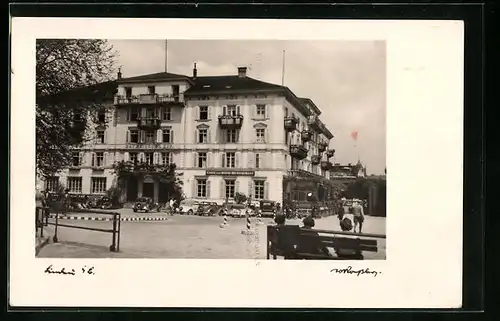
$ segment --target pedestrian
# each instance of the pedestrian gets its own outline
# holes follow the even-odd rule
[[[276,215],[274,219],[275,222],[277,226],[284,226],[286,221],[286,219],[285,215],[281,214],[280,215]]]
[[[356,199],[353,203],[352,207],[354,226],[354,233],[356,233],[356,229],[358,226],[358,232],[362,234],[362,230],[364,219],[364,211],[362,205]]]
[[[338,257],[342,259],[348,259],[361,260],[364,258],[362,254],[361,250],[357,249],[357,250],[352,249],[340,248],[335,248],[335,251]],[[345,217],[340,221],[340,226],[342,231],[347,232],[351,231],[353,228],[353,224],[350,218],[346,217]],[[345,235],[344,237],[348,238],[349,236]]]
[[[332,255],[326,246],[323,245],[319,238],[315,237],[307,237],[297,244],[297,253],[312,254],[316,255],[321,254],[329,256],[333,256]],[[320,236],[317,232],[311,229],[315,226],[315,219],[310,215],[303,219],[303,229],[302,235],[313,236]]]

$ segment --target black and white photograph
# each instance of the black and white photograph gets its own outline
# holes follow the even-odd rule
[[[36,79],[37,101],[36,117],[37,197],[37,231],[41,243],[36,257],[87,258],[94,257],[232,259],[385,259],[386,195],[385,134],[386,43],[382,41],[193,40],[168,40],[36,39]]]
[[[464,25],[458,21],[405,21],[246,19],[48,18],[12,18],[9,252],[9,303],[17,307],[264,308],[434,308],[459,307],[462,299],[464,83]]]

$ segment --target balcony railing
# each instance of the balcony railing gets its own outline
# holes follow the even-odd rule
[[[218,118],[220,127],[223,129],[239,129],[242,127],[243,119],[243,115],[220,115]]]
[[[321,156],[317,155],[314,155],[311,157],[311,161],[312,165],[317,165],[319,164],[321,160]]]
[[[335,154],[335,149],[328,149],[326,152],[327,157],[330,158],[334,156]]]
[[[308,152],[307,148],[301,145],[291,145],[290,148],[290,155],[295,158],[299,159],[303,159],[307,157]]]
[[[312,131],[307,129],[305,130],[303,130],[301,134],[301,138],[303,142],[307,142],[311,140],[312,138]]]
[[[308,117],[308,126],[314,130],[316,131],[320,131],[321,130],[319,120],[317,116],[313,115]]]
[[[332,167],[332,163],[328,161],[322,161],[321,164],[321,169],[324,170],[330,170]]]
[[[161,121],[159,117],[141,117],[143,118],[138,118],[137,121],[139,129],[154,130],[159,129],[161,125]]]
[[[293,131],[297,129],[298,120],[294,117],[289,116],[284,118],[284,126],[287,131]]]
[[[322,142],[318,143],[318,150],[321,152],[327,151],[326,150],[328,146],[329,145],[325,142]]]
[[[142,94],[140,95],[127,96],[117,95],[115,97],[115,105],[140,104],[157,104],[180,103],[184,104],[183,94]]]

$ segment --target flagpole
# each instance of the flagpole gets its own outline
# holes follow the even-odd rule
[[[284,86],[285,69],[285,50],[283,50],[282,68],[282,86]]]
[[[167,51],[168,46],[168,42],[169,41],[165,40],[165,74],[168,70],[168,49]]]

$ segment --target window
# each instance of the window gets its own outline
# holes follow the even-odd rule
[[[198,143],[207,143],[208,141],[208,129],[199,129],[198,132]]]
[[[197,166],[199,168],[206,168],[207,166],[207,153],[205,152],[200,152],[198,153]]]
[[[106,114],[104,110],[100,110],[102,111],[99,111],[97,115],[98,121],[100,123],[105,123],[106,121]]]
[[[137,120],[139,117],[139,109],[136,107],[131,107],[130,112],[130,121],[137,121]]]
[[[228,129],[230,130],[226,130],[226,142],[229,143],[236,143],[238,140],[238,134],[237,130],[233,129]]]
[[[92,177],[91,180],[91,193],[94,194],[102,194],[106,192],[106,177]]]
[[[235,168],[235,161],[236,157],[235,152],[228,152],[226,153],[225,162],[225,167],[231,168]]]
[[[154,131],[147,131],[146,134],[146,143],[149,143],[150,144],[155,142],[156,141],[155,137],[156,139],[156,132]]]
[[[262,104],[258,104],[257,106],[256,104],[256,112],[257,118],[265,118],[265,112],[266,106]]]
[[[227,115],[236,116],[238,113],[239,115],[239,108],[236,107],[236,105],[228,105],[227,108]]]
[[[162,110],[162,120],[165,120],[170,121],[172,118],[172,112],[171,107],[163,107]]]
[[[153,164],[153,153],[149,152],[147,153],[145,153],[145,155],[146,163],[150,165]]]
[[[207,180],[205,179],[197,179],[197,197],[203,198],[207,197]]]
[[[128,99],[129,98],[132,96],[132,88],[130,87],[125,87],[125,95]]]
[[[158,110],[155,108],[150,108],[146,109],[146,117],[149,118],[156,118],[158,115]]]
[[[285,117],[288,117],[288,108],[285,108]]]
[[[234,198],[235,192],[235,180],[225,180],[225,190],[226,198]]]
[[[253,182],[255,187],[254,190],[254,199],[264,199],[265,191],[265,181],[263,180],[258,180]]]
[[[72,166],[77,167],[81,165],[82,161],[81,155],[80,152],[73,152],[72,155]]]
[[[171,153],[167,152],[163,152],[161,153],[160,154],[160,164],[162,165],[169,166],[172,162],[172,157]]]
[[[104,144],[105,142],[105,131],[103,130],[97,130],[96,133],[96,144]]]
[[[137,152],[130,152],[129,155],[130,161],[134,163],[136,163],[138,160],[138,156]]]
[[[46,179],[45,184],[45,190],[51,192],[56,192],[59,185],[59,177],[55,176],[54,177],[50,177]]]
[[[172,95],[176,98],[178,98],[180,93],[180,86],[178,85],[172,85]]]
[[[202,120],[208,120],[208,106],[199,106],[199,119]]]
[[[96,167],[100,167],[104,166],[104,156],[103,152],[97,152],[95,153],[96,157],[96,161],[95,165]]]
[[[148,86],[148,93],[152,95],[153,94],[155,94],[155,86]]]
[[[171,129],[163,129],[162,132],[162,142],[165,143],[170,143],[171,141]]]
[[[68,177],[67,182],[67,187],[71,193],[81,193],[82,191],[82,177]]]
[[[261,155],[259,154],[255,154],[255,168],[260,168],[261,159]]]
[[[134,143],[138,143],[139,139],[139,131],[135,129],[131,130],[130,131],[130,142]]]
[[[265,128],[256,128],[256,142],[260,142],[261,143],[265,142]]]

